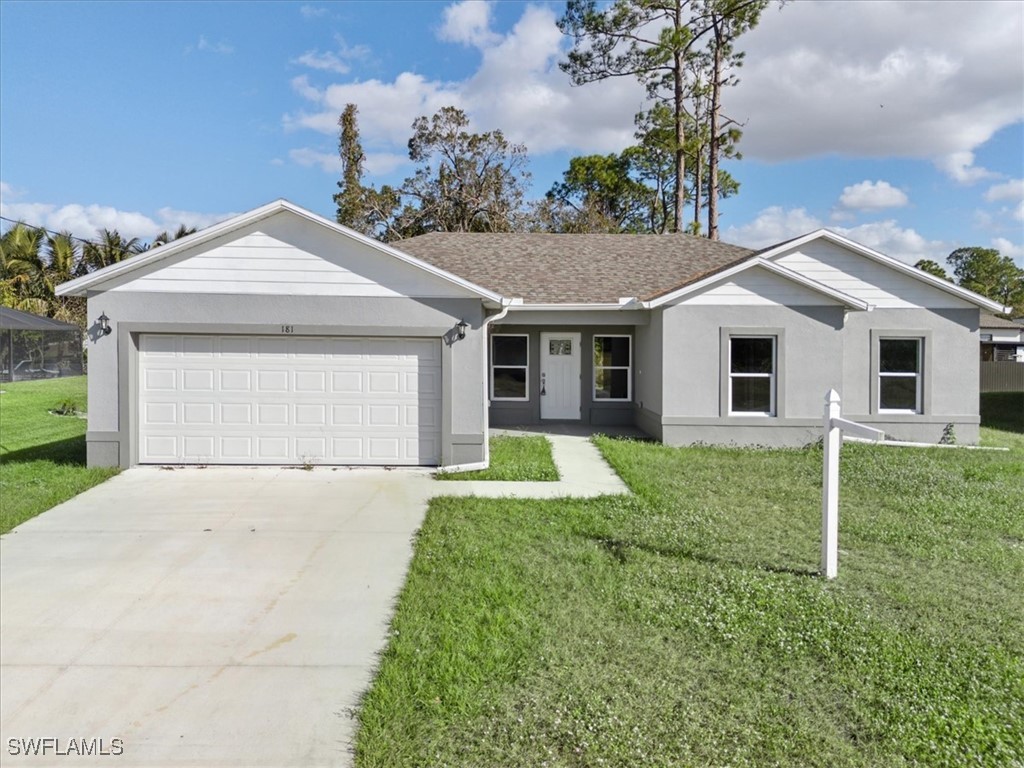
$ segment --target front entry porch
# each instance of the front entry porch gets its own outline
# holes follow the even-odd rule
[[[489,343],[489,419],[492,428],[539,428],[543,431],[553,431],[554,427],[567,429],[562,434],[610,433],[611,428],[636,431],[637,404],[635,394],[640,373],[636,359],[637,325],[595,325],[561,326],[519,323],[501,324],[492,328]]]

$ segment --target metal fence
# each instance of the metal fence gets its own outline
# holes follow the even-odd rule
[[[1017,391],[1024,391],[1024,363],[987,361],[981,361],[980,366],[980,392]]]
[[[16,381],[78,375],[84,374],[81,333],[76,329],[60,331],[20,330],[4,329],[0,333],[0,381]]]

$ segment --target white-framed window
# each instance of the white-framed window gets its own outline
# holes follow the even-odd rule
[[[529,399],[529,337],[524,334],[493,334],[491,338],[491,399],[502,401],[524,401]]]
[[[610,401],[629,401],[632,397],[632,337],[628,335],[595,335],[593,341],[593,400]]]
[[[887,337],[878,339],[878,406],[880,412],[901,413],[922,413],[922,338],[895,338]]]
[[[728,397],[730,415],[757,416],[774,416],[776,412],[776,352],[777,340],[775,336],[745,336],[730,336],[728,356],[729,364]]]

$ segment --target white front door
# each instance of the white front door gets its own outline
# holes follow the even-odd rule
[[[580,345],[581,337],[579,333],[564,333],[542,332],[541,337],[541,418],[577,420],[581,418],[581,358]]]

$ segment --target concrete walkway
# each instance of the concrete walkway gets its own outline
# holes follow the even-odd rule
[[[629,493],[586,436],[550,435],[561,481],[542,483],[436,481],[428,470],[237,467],[133,468],[25,523],[0,540],[0,765],[260,766],[350,766],[355,723],[350,712],[369,685],[412,554],[412,540],[434,495],[470,495],[544,498]],[[124,755],[66,756],[71,740],[101,740],[108,753],[118,738]],[[11,738],[24,751],[27,739],[59,739],[47,753],[29,757],[10,753]]]
[[[550,482],[479,481],[435,481],[434,485],[439,488],[438,495],[528,498],[591,497],[603,495],[629,494],[630,490],[604,459],[588,437],[577,434],[545,434],[551,444],[554,462],[559,472],[560,481]],[[493,430],[492,434],[523,434],[515,430]]]

